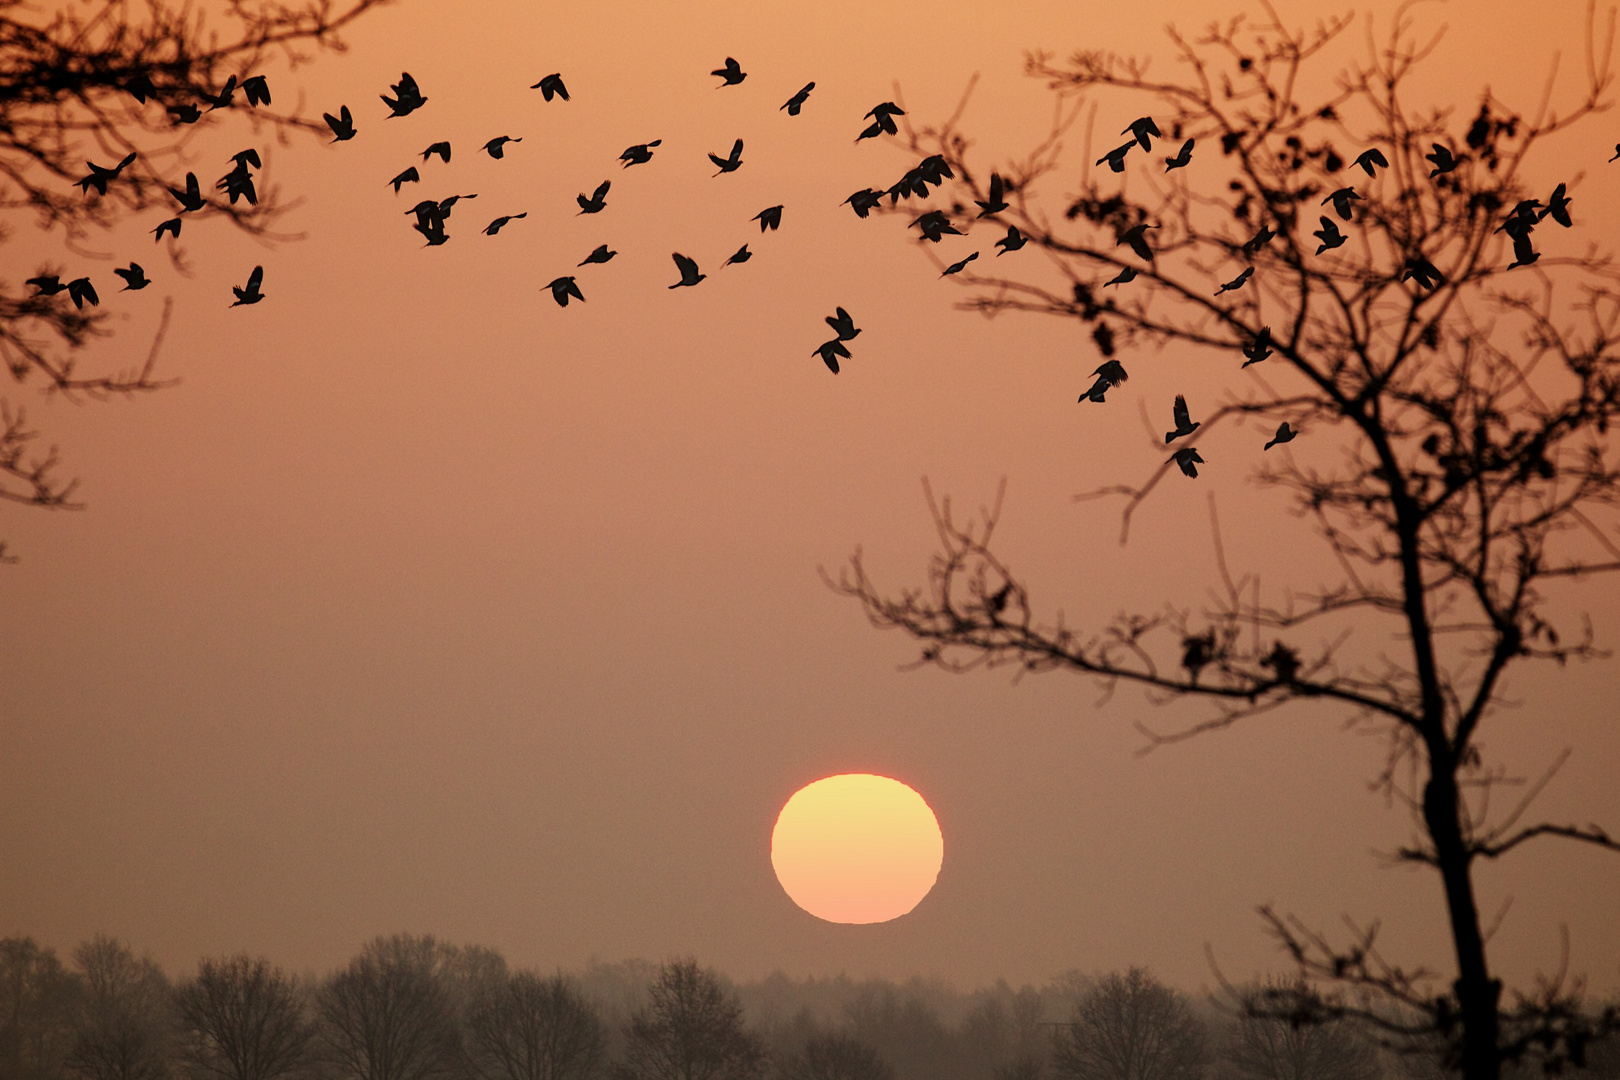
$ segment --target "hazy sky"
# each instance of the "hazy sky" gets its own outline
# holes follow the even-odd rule
[[[1193,30],[1236,9],[1206,0],[1161,4],[823,2],[799,5],[491,2],[469,6],[403,1],[360,22],[347,54],[269,73],[278,103],[304,91],[311,116],[349,103],[361,133],[351,143],[272,145],[237,121],[199,139],[188,167],[211,180],[231,152],[255,144],[306,239],[265,249],[214,220],[186,225],[187,278],[156,253],[143,216],[84,264],[100,280],[133,255],[157,282],[141,296],[101,290],[116,333],[85,365],[143,355],[165,294],[176,304],[159,371],[182,385],[139,400],[82,405],[17,393],[82,483],[86,513],[3,510],[0,532],[25,560],[0,574],[0,926],[65,950],[97,930],[120,935],[179,972],[203,955],[250,949],[296,969],[337,966],[373,934],[404,930],[496,946],[519,965],[691,954],[732,974],[938,974],[964,985],[1142,963],[1188,989],[1213,982],[1205,947],[1234,979],[1284,967],[1253,909],[1268,902],[1322,929],[1382,918],[1388,957],[1451,972],[1437,879],[1377,859],[1412,834],[1411,818],[1367,790],[1384,750],[1331,713],[1285,712],[1143,757],[1134,725],[1189,716],[1071,677],[897,671],[916,646],[878,631],[821,582],[859,545],[884,586],[921,585],[934,538],[919,480],[973,509],[1008,479],[1001,547],[1043,611],[1094,625],[1119,610],[1202,603],[1211,562],[1205,493],[1216,493],[1233,565],[1306,588],[1332,574],[1284,513],[1247,483],[1255,459],[1209,446],[1198,486],[1167,485],[1119,547],[1117,506],[1069,499],[1095,483],[1139,480],[1156,464],[1137,406],[1219,384],[1171,352],[1143,359],[1105,409],[1074,404],[1096,352],[1075,322],[969,315],[899,219],[859,221],[839,202],[858,187],[890,183],[916,159],[882,140],[852,144],[867,108],[896,96],[922,124],[945,117],[975,71],[982,80],[963,120],[984,168],[1025,151],[1051,117],[1047,91],[1020,73],[1025,49],[1151,52],[1171,72],[1164,23]],[[893,775],[925,795],[944,830],[945,863],[934,893],[894,923],[835,927],[796,909],[772,876],[768,842],[778,808],[803,783],[844,770]],[[1513,900],[1491,949],[1502,974],[1520,985],[1558,964],[1560,923],[1594,988],[1620,987],[1620,859],[1550,841],[1478,873],[1485,919]],[[1549,818],[1620,826],[1620,668],[1608,661],[1516,683],[1485,744],[1522,774],[1575,752],[1540,804]],[[1579,90],[1581,4],[1524,18],[1517,0],[1418,6],[1425,27],[1455,21],[1418,83],[1467,124],[1483,86],[1530,110],[1555,49],[1565,50],[1558,102]],[[1584,239],[1619,242],[1613,122],[1601,118],[1556,145],[1535,175],[1571,180]],[[465,192],[444,247],[424,250],[403,212],[419,198]],[[836,378],[811,353],[837,304],[865,328]],[[587,302],[559,310],[542,286],[605,241],[622,254],[578,273]],[[56,247],[18,221],[5,260],[11,289]],[[408,69],[430,101],[412,117],[386,120],[378,97]],[[1620,642],[1614,582],[1581,586],[1602,643]],[[229,311],[230,289],[262,262],[266,301]],[[715,179],[705,154],[746,139],[743,169]],[[696,257],[709,280],[675,292],[672,250]],[[608,211],[580,218],[572,198],[611,178]],[[1136,101],[1102,102],[1099,140],[1134,118]],[[530,83],[562,71],[575,100],[545,104]],[[1345,9],[1297,1],[1278,5],[1293,26]],[[653,163],[621,171],[619,151],[660,137]],[[750,76],[721,91],[708,72],[732,55]],[[500,133],[524,138],[497,162],[474,150]],[[384,181],[415,162],[425,179],[396,197]],[[785,203],[781,231],[761,236],[752,215]],[[808,80],[817,87],[797,119],[777,107]],[[496,214],[529,212],[493,239],[477,231]],[[455,146],[449,166],[417,156],[439,138]],[[746,240],[755,259],[719,267]],[[1359,25],[1336,59],[1363,47]]]

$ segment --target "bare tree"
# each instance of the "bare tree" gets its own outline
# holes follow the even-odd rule
[[[150,957],[137,957],[129,947],[111,936],[99,935],[75,949],[74,958],[82,988],[75,1012],[73,1045],[66,1060],[69,1071],[83,1080],[165,1080],[169,1073],[172,1036],[169,1006],[170,990],[166,977]]]
[[[342,51],[340,31],[382,0],[307,0],[288,4],[230,3],[213,23],[191,4],[160,0],[107,0],[97,5],[30,4],[20,0],[0,0],[0,212],[34,214],[40,228],[60,238],[63,256],[81,256],[91,235],[108,233],[130,214],[164,205],[163,217],[173,217],[167,186],[183,187],[187,143],[194,132],[227,116],[246,116],[255,131],[268,126],[282,140],[295,131],[329,132],[323,121],[303,119],[298,109],[233,90],[275,61],[293,69],[320,50]],[[174,383],[154,376],[158,350],[168,321],[168,304],[145,360],[120,372],[79,372],[74,355],[93,339],[106,335],[104,314],[70,303],[66,292],[15,295],[0,281],[0,357],[18,385],[37,377],[49,391],[98,399],[155,390]],[[60,509],[81,507],[72,497],[77,482],[57,479],[57,451],[30,456],[36,432],[28,426],[24,410],[0,397],[0,501]],[[276,238],[274,222],[286,208],[275,184],[259,183],[246,201],[209,194],[195,215],[217,217],[261,239]],[[98,181],[81,167],[92,160],[112,176]],[[60,274],[62,263],[48,261],[35,269],[41,275]]]
[[[544,978],[533,972],[520,971],[485,989],[470,1005],[466,1022],[468,1056],[477,1074],[487,1080],[590,1080],[598,1074],[603,1048],[603,1025],[596,1009],[562,975]]]
[[[216,1080],[274,1080],[297,1073],[306,1058],[313,1033],[296,980],[264,959],[243,955],[221,960],[202,960],[197,976],[176,988],[175,1003],[181,1025],[182,1039],[180,1056],[195,1077]]]
[[[1379,790],[1411,807],[1419,836],[1396,856],[1433,869],[1441,882],[1457,973],[1447,988],[1378,954],[1375,923],[1339,943],[1265,907],[1263,918],[1316,990],[1252,1003],[1263,1011],[1306,1021],[1354,1014],[1404,1036],[1386,1006],[1407,1005],[1423,1030],[1438,1032],[1469,1080],[1497,1080],[1500,1062],[1531,1056],[1556,1064],[1620,1021],[1613,1009],[1594,1022],[1577,1008],[1581,987],[1555,979],[1508,1002],[1489,964],[1472,875],[1477,864],[1552,837],[1615,853],[1620,844],[1598,825],[1534,820],[1525,816],[1552,769],[1508,807],[1490,796],[1516,780],[1480,743],[1513,669],[1601,657],[1588,622],[1553,611],[1560,586],[1620,569],[1620,469],[1608,427],[1620,414],[1620,271],[1592,242],[1573,252],[1568,188],[1532,193],[1524,169],[1548,138],[1607,108],[1614,21],[1599,35],[1589,8],[1586,81],[1568,108],[1551,109],[1552,78],[1540,106],[1522,115],[1486,91],[1473,118],[1458,126],[1450,108],[1413,108],[1405,86],[1437,39],[1419,40],[1403,4],[1388,35],[1319,95],[1306,75],[1351,20],[1291,32],[1263,0],[1264,19],[1220,21],[1194,39],[1169,31],[1183,77],[1154,78],[1145,63],[1102,52],[1030,57],[1029,71],[1057,92],[1060,112],[1047,141],[986,179],[954,117],[937,128],[907,129],[913,151],[932,153],[890,190],[891,206],[948,182],[956,213],[971,200],[1000,209],[955,220],[962,232],[1013,227],[1044,260],[992,259],[981,276],[961,272],[968,310],[1041,312],[1085,323],[1105,363],[1086,396],[1101,403],[1134,350],[1174,345],[1231,365],[1227,401],[1202,416],[1201,434],[1250,418],[1280,427],[1272,450],[1255,443],[1256,477],[1314,529],[1327,587],[1264,595],[1257,574],[1233,577],[1215,540],[1221,579],[1208,607],[1128,614],[1088,630],[1037,613],[1031,589],[991,545],[1000,505],[963,524],[929,494],[941,544],[924,587],[887,594],[869,577],[858,550],[833,587],[860,602],[874,626],[900,629],[921,641],[921,661],[952,671],[1011,664],[1028,673],[1063,670],[1144,688],[1152,700],[1202,700],[1208,718],[1182,730],[1144,732],[1151,748],[1299,702],[1339,706],[1389,740]],[[1148,114],[1194,167],[1147,155],[1148,132],[1108,151],[1054,216],[1036,190],[1061,164],[1061,135],[1094,101],[1124,99],[1117,116]],[[1182,431],[1177,454],[1141,482],[1102,489],[1125,496],[1124,522],[1176,464],[1196,472],[1195,448]],[[1328,447],[1293,457],[1290,432]],[[1205,473],[1242,466],[1212,460]]]
[[[768,1058],[762,1042],[743,1025],[741,1007],[713,971],[700,967],[693,958],[664,964],[649,987],[649,1005],[634,1012],[627,1028],[624,1059],[615,1070],[618,1080],[760,1080]]]
[[[801,1049],[779,1062],[777,1072],[781,1080],[894,1080],[895,1070],[870,1043],[853,1036],[835,1033],[818,1033],[808,1037]]]
[[[375,938],[343,969],[327,979],[317,993],[317,1033],[328,1060],[339,1074],[352,1080],[437,1080],[454,1074],[461,1050],[456,1020],[438,969],[447,951],[431,936],[400,935]]]
[[[1380,1080],[1383,1074],[1377,1047],[1346,1019],[1316,1024],[1291,1023],[1282,1017],[1241,1014],[1236,1017],[1221,1046],[1221,1058],[1244,1080]],[[1306,992],[1306,986],[1285,987],[1297,995]]]
[[[57,1080],[64,1075],[64,1064],[71,1047],[73,1035],[72,1018],[77,986],[52,949],[41,949],[30,937],[0,938],[0,1076],[12,1080]]]
[[[1053,1070],[1058,1076],[1074,1080],[1200,1080],[1208,1061],[1206,1032],[1184,995],[1161,984],[1142,968],[1132,968],[1126,974],[1112,973],[1099,980],[1077,1004],[1071,1022],[1058,1028],[1053,1041]]]

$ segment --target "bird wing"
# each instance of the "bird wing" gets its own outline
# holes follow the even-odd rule
[[[695,274],[697,270],[697,265],[695,261],[679,253],[672,253],[672,256],[683,278],[684,279]]]
[[[596,189],[593,195],[593,201],[600,201],[604,198],[610,187],[610,181],[603,181]]]
[[[1173,416],[1178,430],[1187,427],[1190,422],[1190,413],[1184,395],[1178,394],[1175,398],[1173,406]]]
[[[743,147],[743,140],[739,137],[734,144],[730,156],[730,160],[734,161],[739,160]]]

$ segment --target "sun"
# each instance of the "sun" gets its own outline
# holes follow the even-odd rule
[[[790,898],[808,913],[830,922],[860,924],[890,921],[909,912],[932,890],[942,864],[943,838],[936,816],[919,793],[899,780],[873,774],[855,773],[826,777],[802,788],[786,800],[772,833],[771,858],[777,878]]]

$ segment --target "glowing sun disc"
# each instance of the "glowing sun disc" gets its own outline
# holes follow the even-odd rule
[[[799,907],[825,921],[858,924],[889,921],[910,912],[934,887],[943,859],[943,839],[936,817],[922,796],[908,785],[888,777],[861,773],[831,776],[804,786],[785,802],[772,832],[771,851],[772,865],[784,890]]]

